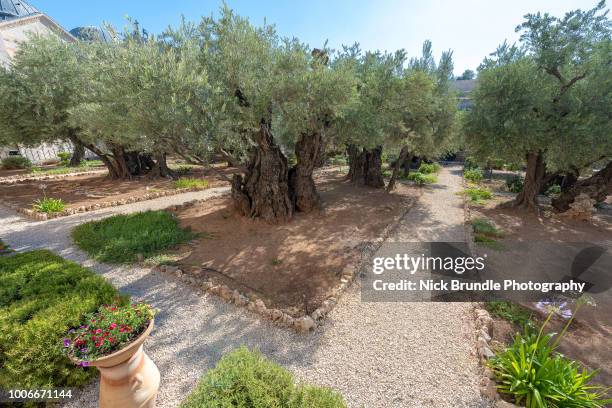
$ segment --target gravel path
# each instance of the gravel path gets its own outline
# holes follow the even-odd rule
[[[146,346],[147,351],[162,372],[162,382],[158,398],[158,407],[176,407],[194,386],[198,378],[224,354],[241,345],[258,348],[269,357],[292,370],[298,378],[317,384],[333,387],[342,393],[352,407],[488,407],[489,403],[481,399],[478,389],[478,365],[474,352],[473,326],[470,303],[363,303],[360,299],[359,284],[355,285],[344,295],[323,326],[313,333],[301,335],[274,326],[245,311],[210,296],[201,296],[181,283],[144,268],[110,266],[93,262],[71,244],[68,233],[75,224],[112,214],[164,207],[196,198],[205,198],[226,192],[212,190],[175,196],[37,223],[21,219],[0,208],[0,236],[16,250],[47,248],[93,269],[110,280],[115,286],[139,300],[147,301],[162,310],[156,319],[157,327]],[[439,177],[439,185],[427,188],[420,200],[402,221],[391,239],[397,241],[420,239],[425,240],[464,240],[462,199],[454,193],[461,187],[460,169],[456,167],[443,168]],[[67,407],[95,407],[97,399],[96,383],[83,390]]]

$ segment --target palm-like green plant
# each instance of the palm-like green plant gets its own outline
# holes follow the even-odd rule
[[[591,384],[591,380],[597,372],[588,370],[580,366],[577,362],[568,359],[556,351],[560,340],[564,335],[582,304],[579,300],[574,315],[569,320],[559,335],[552,333],[544,334],[544,330],[551,318],[552,312],[548,317],[537,334],[526,327],[524,334],[517,334],[512,345],[492,359],[489,363],[497,378],[499,392],[513,396],[517,404],[524,404],[529,408],[602,408],[611,403],[612,399],[605,399],[609,389],[598,385]]]

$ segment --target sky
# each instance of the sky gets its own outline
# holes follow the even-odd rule
[[[456,76],[466,69],[475,70],[483,59],[506,39],[512,43],[519,38],[514,29],[522,21],[525,14],[539,11],[561,16],[566,12],[577,8],[589,9],[595,6],[597,0],[419,0],[369,0],[295,0],[289,1],[275,0],[226,0],[227,4],[239,14],[248,17],[253,24],[259,25],[265,21],[276,25],[280,35],[297,38],[313,47],[322,47],[327,39],[329,47],[337,49],[344,44],[348,45],[358,42],[363,50],[382,50],[393,51],[404,48],[410,57],[419,55],[424,40],[431,40],[437,58],[443,50],[453,49]],[[182,16],[197,22],[202,15],[217,14],[222,1],[202,0],[28,0],[31,4],[50,16],[68,30],[78,26],[100,25],[105,22],[122,29],[126,24],[125,16],[129,16],[139,21],[142,27],[153,33],[159,33],[169,25],[178,25]]]

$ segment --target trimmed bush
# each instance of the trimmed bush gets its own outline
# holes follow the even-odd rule
[[[482,180],[483,178],[483,173],[481,169],[468,169],[464,170],[464,178],[468,180],[469,181],[476,183]]]
[[[28,169],[32,167],[31,161],[25,157],[21,156],[10,156],[2,159],[1,166],[3,169],[9,170],[24,169]]]
[[[438,163],[421,163],[420,168],[419,166],[418,172],[422,173],[423,174],[431,174],[436,173],[440,171],[441,167]]]
[[[437,182],[437,178],[435,174],[423,174],[419,172],[413,172],[408,175],[408,179],[415,182],[417,185],[421,186],[427,184],[433,184]]]
[[[68,166],[70,162],[72,155],[70,152],[60,152],[59,151],[58,156],[60,160],[60,164],[63,166]]]
[[[175,216],[163,211],[149,211],[126,215],[118,215],[101,220],[82,224],[74,228],[72,235],[74,241],[77,245],[91,256],[103,262],[117,263],[126,262],[134,262],[141,256],[147,258],[157,255],[162,251],[169,249],[194,238],[195,234],[187,230],[181,229]]]
[[[502,237],[503,233],[489,220],[484,218],[477,218],[472,221],[473,232],[477,234],[481,234],[492,237]]]
[[[181,178],[175,181],[175,188],[179,189],[192,188],[200,188],[204,189],[209,187],[209,183],[207,180],[195,178]]]
[[[16,388],[63,387],[79,386],[98,375],[95,369],[82,369],[75,366],[64,354],[60,344],[68,329],[79,324],[84,315],[95,311],[102,305],[117,301],[120,295],[106,280],[89,270],[46,251],[38,250],[0,258],[0,389]]]
[[[520,193],[523,189],[524,182],[522,177],[516,176],[506,180],[506,185],[509,191],[515,193]]]
[[[181,405],[181,408],[225,407],[266,408],[345,408],[346,404],[338,393],[328,388],[296,384],[293,376],[289,371],[266,359],[258,352],[251,352],[244,346],[223,357],[217,364],[215,368],[208,371],[200,381],[196,388]]]

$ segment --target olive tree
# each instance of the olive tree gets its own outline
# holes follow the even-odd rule
[[[201,62],[205,67],[210,81],[219,93],[216,111],[220,112],[213,124],[213,136],[216,147],[230,162],[241,163],[242,174],[235,175],[232,181],[232,197],[237,210],[246,216],[259,217],[271,221],[289,220],[296,210],[308,211],[316,207],[319,201],[312,177],[314,166],[323,146],[325,132],[341,111],[340,106],[350,99],[353,91],[350,76],[344,77],[329,67],[325,50],[310,51],[300,41],[280,38],[272,26],[256,27],[224,6],[218,19],[204,18],[200,26],[201,48]],[[297,163],[291,170],[287,158],[288,150],[295,147]]]
[[[519,46],[502,45],[491,57],[485,59],[479,70],[479,83],[473,94],[474,107],[467,117],[465,131],[471,150],[482,159],[492,155],[514,162],[521,159],[526,161],[527,166],[523,190],[510,205],[530,209],[537,208],[536,197],[548,175],[579,169],[595,161],[610,157],[612,145],[610,116],[612,84],[610,80],[610,22],[604,11],[605,4],[602,2],[589,11],[576,10],[568,13],[561,19],[545,14],[528,14],[516,30],[522,33]],[[610,170],[596,178],[597,187],[587,189],[592,198],[601,200],[610,183]],[[575,190],[556,206],[562,210],[566,209],[579,190]]]
[[[9,67],[0,67],[0,138],[3,143],[35,146],[46,142],[51,143],[61,140],[70,141],[75,149],[70,164],[79,165],[84,156],[83,143],[79,129],[69,122],[69,110],[81,101],[86,80],[83,75],[79,60],[74,50],[75,44],[66,42],[55,36],[32,36],[21,45]]]

